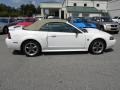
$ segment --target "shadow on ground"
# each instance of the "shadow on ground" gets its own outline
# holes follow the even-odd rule
[[[103,52],[107,53],[112,52],[114,51],[111,47],[110,49],[107,49]]]
[[[0,33],[0,35],[4,35],[6,34]]]
[[[24,55],[24,53],[22,53],[22,52],[18,50],[14,50],[12,53],[14,54],[12,55]]]
[[[89,54],[89,52],[85,51],[76,51],[72,52],[45,52],[40,55],[76,55],[80,54],[81,55],[85,54]],[[24,53],[22,53],[22,52],[18,50],[14,50],[13,53],[13,55],[24,55]],[[115,50],[111,49],[108,49],[103,52],[107,53],[112,52]]]

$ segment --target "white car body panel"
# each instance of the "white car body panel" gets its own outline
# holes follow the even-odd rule
[[[49,32],[48,35],[48,48],[53,49],[58,48],[62,49],[60,48],[64,48],[68,49],[66,48],[70,49],[83,48],[84,48],[85,44],[85,35],[84,34],[80,34],[76,35],[75,33],[61,33],[57,32],[59,33],[53,32]],[[80,43],[81,42],[83,43]]]
[[[112,40],[110,40],[111,35],[102,31],[96,29],[90,28],[86,28],[88,32],[85,33],[77,28],[78,30],[82,32],[83,33],[77,33],[79,34],[73,33],[69,33],[57,32],[53,32],[37,31],[22,30],[18,30],[10,31],[11,37],[11,39],[6,38],[6,43],[8,47],[8,48],[12,48],[18,50],[22,49],[21,48],[21,44],[26,40],[31,39],[35,40],[40,43],[40,44],[42,48],[42,52],[49,52],[66,51],[88,51],[89,46],[93,40],[100,38],[104,40],[106,42],[107,46],[106,48],[110,48],[111,47],[116,43],[116,39]]]
[[[16,25],[8,27],[9,31],[14,30],[22,30],[23,27],[21,26]]]

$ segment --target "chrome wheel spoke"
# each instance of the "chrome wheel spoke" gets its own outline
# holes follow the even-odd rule
[[[95,42],[92,48],[94,53],[101,53],[102,52],[104,48],[104,44],[101,42]]]
[[[34,55],[38,52],[38,48],[36,44],[29,42],[31,43],[26,44],[25,47],[25,52],[29,55]]]

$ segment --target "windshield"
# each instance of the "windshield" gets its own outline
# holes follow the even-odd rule
[[[7,23],[8,23],[8,19],[0,19],[0,22]]]
[[[2,18],[1,17],[0,22],[6,23],[10,23],[15,22],[15,19],[12,19]]]
[[[104,22],[112,22],[112,19],[109,17],[97,17],[92,19],[95,21]]]
[[[87,22],[87,20],[82,18],[83,19],[80,18],[76,18],[78,19],[74,19],[73,22],[74,23],[76,23]]]
[[[105,22],[112,22],[112,19],[108,17],[104,17],[100,19],[102,20],[100,21]]]

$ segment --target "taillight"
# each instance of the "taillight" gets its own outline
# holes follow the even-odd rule
[[[9,32],[8,33],[8,39],[11,39],[11,36]]]

